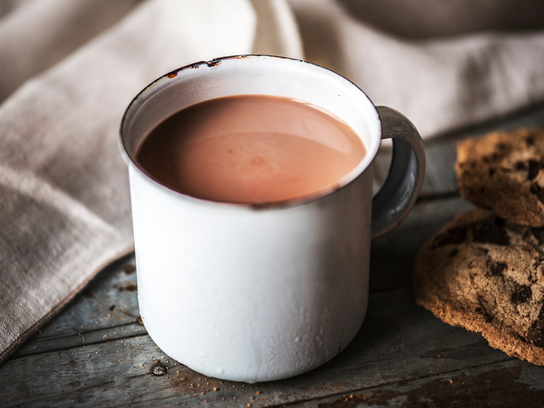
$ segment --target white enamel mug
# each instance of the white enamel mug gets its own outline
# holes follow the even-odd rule
[[[349,80],[325,68],[298,60],[260,55],[247,55],[222,58],[190,65],[163,76],[144,89],[129,105],[121,125],[121,146],[129,171],[137,269],[139,308],[145,327],[156,344],[168,355],[202,374],[223,379],[252,382],[282,379],[304,373],[330,360],[347,346],[361,327],[367,309],[370,239],[391,230],[405,217],[415,202],[424,177],[425,158],[422,140],[413,125],[400,114],[388,108],[376,108],[365,94]],[[150,176],[135,160],[136,153],[146,135],[163,120],[183,108],[208,99],[241,94],[274,95],[302,100],[326,109],[347,123],[363,141],[367,152],[355,169],[339,181],[335,188],[310,198],[260,206],[206,201],[172,191]],[[379,193],[373,198],[371,164],[378,150],[381,138],[392,138],[394,153],[389,177]]]

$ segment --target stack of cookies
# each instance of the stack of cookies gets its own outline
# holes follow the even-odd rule
[[[502,350],[508,354],[544,366],[544,130],[520,129],[512,132],[497,132],[480,139],[467,140],[459,144],[456,168],[461,195],[479,207],[461,214],[444,227],[422,247],[414,266],[413,279],[416,302],[431,311],[444,322],[483,334],[491,346]]]

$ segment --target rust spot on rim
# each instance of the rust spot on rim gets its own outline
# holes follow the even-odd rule
[[[188,69],[196,69],[200,68],[200,65],[204,63],[208,64],[218,60],[213,60],[209,62],[200,61],[202,62],[196,62],[191,64],[175,70],[176,71],[172,71],[169,73],[165,76],[171,79],[177,77],[179,72]],[[215,65],[211,65],[213,66],[217,65],[216,63]],[[220,62],[221,61],[217,62],[220,63]]]
[[[135,272],[136,271],[136,267],[132,264],[127,264],[123,269],[124,273],[128,275],[129,275]]]
[[[188,65],[182,68],[182,70],[189,69],[198,69],[203,62],[195,62],[195,63]]]
[[[216,59],[208,61],[206,63],[208,67],[215,67],[221,64],[221,60],[219,59]]]

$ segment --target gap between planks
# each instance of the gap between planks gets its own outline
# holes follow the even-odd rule
[[[479,390],[480,396],[485,398],[487,390],[495,392],[503,389],[505,385],[512,385],[511,374],[518,375],[514,382],[520,383],[517,388],[526,388],[522,391],[534,394],[528,405],[524,404],[524,408],[535,407],[541,407],[544,402],[544,370],[540,368],[514,358],[505,360],[497,362],[429,375],[406,381],[395,381],[375,387],[370,387],[342,392],[324,397],[297,401],[292,403],[272,405],[266,408],[293,407],[309,408],[318,407],[354,407],[362,404],[374,406],[396,406],[395,399],[407,397],[411,394],[420,394],[430,406],[441,406],[438,401],[433,400],[435,393],[421,393],[421,388],[434,384],[438,391],[439,384],[449,383],[453,385],[441,398],[448,397],[448,406],[459,402],[459,399],[472,400],[474,388],[465,387],[466,381],[480,382],[482,386]],[[488,390],[483,389],[484,382],[488,385],[492,380],[488,377],[496,377],[502,375],[506,383],[494,384],[496,389]],[[413,406],[414,401],[403,401],[402,406]],[[418,399],[414,402],[424,405],[424,401]],[[510,402],[498,406],[511,407]],[[462,386],[467,389],[460,392],[458,388]],[[488,402],[480,405],[489,406]],[[513,394],[509,388],[508,395]],[[535,405],[535,395],[537,399]]]

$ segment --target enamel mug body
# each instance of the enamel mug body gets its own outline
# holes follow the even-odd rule
[[[122,151],[128,164],[137,266],[138,294],[141,316],[149,335],[166,354],[202,374],[223,379],[252,382],[282,379],[306,372],[330,360],[346,347],[361,327],[367,308],[371,239],[397,225],[411,208],[420,188],[424,171],[424,155],[422,142],[413,126],[401,115],[387,108],[376,108],[364,93],[350,81],[327,69],[301,61],[269,56],[236,56],[193,64],[161,77],[146,88],[133,100],[124,117],[121,132]],[[153,179],[135,160],[136,153],[146,135],[163,120],[183,108],[208,99],[243,94],[273,95],[302,100],[326,109],[347,123],[361,139],[367,152],[357,167],[329,190],[310,198],[262,206],[213,202],[190,197],[171,190]],[[389,178],[373,201],[371,164],[378,150],[382,137],[394,137],[395,152]]]

